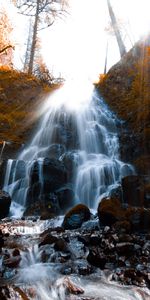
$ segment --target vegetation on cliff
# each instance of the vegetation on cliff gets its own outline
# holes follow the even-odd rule
[[[11,69],[7,67],[1,67],[0,70],[0,128],[1,126],[0,135],[0,142],[7,141],[5,142],[13,143],[13,150],[18,149],[29,137],[31,128],[33,127],[36,117],[35,112],[40,104],[42,100],[46,95],[54,90],[59,85],[48,85],[33,76],[29,76],[28,74]]]
[[[149,164],[150,138],[150,84],[149,86],[150,78],[150,35],[148,37],[137,43],[116,65],[112,67],[106,75],[102,77],[97,86],[100,92],[104,97],[107,102],[120,119],[124,121],[124,125],[122,122],[121,140],[122,144],[127,146],[123,149],[127,153],[122,153],[123,157],[127,156],[131,160],[135,160],[135,165],[137,162],[137,169],[141,170],[143,163],[147,165],[146,170],[142,170],[142,172],[148,172],[150,163]],[[128,127],[128,133],[125,132]],[[125,126],[126,130],[124,130]]]

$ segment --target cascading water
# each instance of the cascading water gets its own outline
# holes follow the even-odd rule
[[[103,271],[98,268],[95,272],[82,275],[77,271],[78,267],[87,265],[86,260],[83,260],[87,254],[86,246],[78,240],[78,236],[82,237],[82,233],[78,231],[59,233],[56,230],[56,224],[50,221],[40,221],[36,222],[30,221],[14,220],[11,222],[1,224],[9,233],[9,241],[7,240],[8,246],[10,242],[11,247],[5,253],[4,261],[10,260],[10,256],[15,262],[18,256],[12,257],[13,252],[11,248],[14,244],[19,246],[19,248],[14,250],[19,252],[19,260],[20,262],[18,268],[14,270],[8,268],[4,269],[4,281],[9,278],[6,295],[8,295],[8,287],[10,295],[9,299],[50,300],[134,300],[150,300],[150,290],[144,286],[139,287],[131,285],[121,285],[113,280],[114,269],[112,272],[107,268]],[[51,238],[52,237],[61,242],[63,237],[67,238],[68,242],[69,252],[61,251],[57,251],[55,247],[55,243],[43,243],[43,236],[47,235],[47,227],[49,230]],[[74,271],[74,272],[67,274],[62,270],[69,270],[71,265]],[[70,252],[72,259],[65,261]],[[98,237],[100,233],[99,230],[93,235]],[[0,256],[0,263],[3,267],[3,262]],[[24,230],[22,232],[22,226],[25,226]],[[117,273],[121,271],[118,267]],[[58,219],[57,224],[58,226],[59,221]],[[108,236],[107,234],[106,241]]]
[[[37,173],[39,187],[38,198],[42,198],[44,183],[43,167],[45,158],[49,158],[56,157],[60,163],[65,161],[66,157],[71,157],[73,163],[71,173],[69,180],[74,184],[74,193],[75,191],[74,203],[83,202],[91,208],[96,207],[100,198],[108,194],[113,188],[117,186],[122,177],[133,172],[132,166],[128,165],[119,160],[119,147],[116,126],[116,121],[114,116],[108,109],[102,99],[97,96],[96,92],[83,92],[83,85],[73,87],[66,84],[52,95],[43,106],[43,118],[36,133],[28,147],[23,150],[16,161],[12,160],[8,160],[4,186],[4,190],[10,193],[13,200],[11,208],[11,214],[17,216],[21,216],[25,209],[26,203],[32,183],[32,173],[35,168]]]

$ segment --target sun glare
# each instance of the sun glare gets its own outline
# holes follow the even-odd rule
[[[54,91],[50,96],[45,103],[44,108],[42,103],[42,106],[40,109],[40,114],[42,108],[42,113],[44,113],[50,107],[58,109],[64,106],[67,110],[72,111],[80,110],[81,111],[83,109],[90,103],[91,99],[92,92],[94,87],[92,83],[88,80],[83,80],[79,79],[79,80],[72,79],[68,79],[59,89]]]
[[[108,35],[105,30],[110,20],[108,15],[107,0],[70,0],[70,14],[62,21],[56,23],[49,33],[48,32],[42,33],[43,49],[43,53],[46,62],[51,70],[59,74],[59,72],[66,78],[74,77],[77,78],[87,78],[92,81],[97,79],[98,74],[103,73],[107,40],[108,42],[108,68],[113,64],[119,60],[119,52],[115,38]],[[150,5],[149,0],[138,1],[134,0],[111,0],[112,5],[117,16],[121,20],[124,25],[125,29],[123,36],[127,49],[131,48],[135,41],[139,39],[141,35],[146,33],[150,27],[150,22],[149,13]]]

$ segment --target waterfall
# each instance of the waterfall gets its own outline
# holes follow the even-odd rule
[[[41,200],[43,196],[45,185],[44,178],[45,166],[45,158],[54,159],[62,165],[68,159],[72,159],[72,164],[70,168],[67,181],[73,185],[74,193],[75,194],[72,205],[75,203],[81,202],[87,205],[91,208],[96,208],[99,200],[104,196],[109,195],[110,191],[118,186],[121,178],[133,172],[131,165],[122,162],[119,158],[119,145],[116,124],[116,118],[96,92],[85,88],[84,84],[72,86],[66,84],[62,87],[46,100],[41,109],[43,114],[38,130],[29,144],[22,152],[19,156],[17,160],[8,160],[4,185],[3,189],[9,193],[13,199],[11,207],[11,214],[17,217],[21,216],[25,210],[26,204],[30,194],[33,183],[33,172],[38,183],[36,187],[38,186],[37,198]],[[56,190],[60,189],[57,185]]]

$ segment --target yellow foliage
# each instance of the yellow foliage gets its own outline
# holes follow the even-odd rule
[[[106,74],[99,74],[99,83],[104,82],[102,81],[106,78]]]

